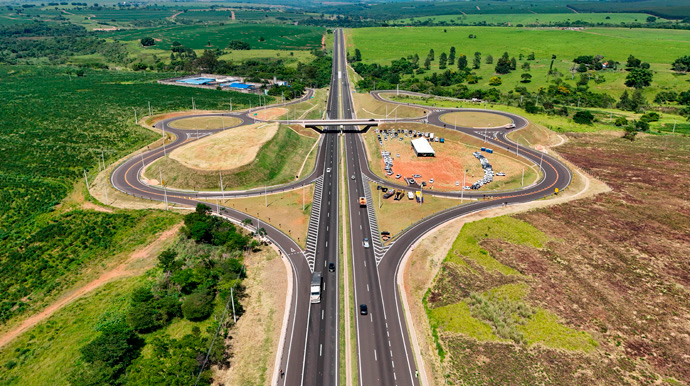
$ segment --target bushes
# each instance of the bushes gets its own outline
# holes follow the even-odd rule
[[[197,321],[204,320],[210,316],[213,310],[213,302],[214,296],[210,294],[208,290],[200,290],[202,291],[195,292],[187,296],[184,300],[181,307],[183,316],[188,320]]]
[[[590,125],[593,123],[594,117],[589,111],[578,111],[573,117],[573,121],[579,124],[583,124]]]

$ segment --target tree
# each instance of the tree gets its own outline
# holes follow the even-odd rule
[[[530,71],[531,69],[530,63],[528,62],[524,62],[522,66],[520,67],[525,71]]]
[[[229,42],[228,47],[229,49],[234,50],[250,50],[251,48],[249,43],[239,40],[233,40]]]
[[[495,76],[490,78],[489,83],[490,86],[498,86],[502,84],[502,79],[499,77],[498,77]]]
[[[429,56],[427,56],[426,60],[425,58],[424,66],[427,71],[428,69],[429,71],[430,67],[431,60]]]
[[[435,58],[435,53],[433,49],[430,49],[429,54],[428,52],[428,57],[432,62]]]
[[[473,69],[478,69],[480,68],[481,60],[481,53],[479,52],[475,52],[474,54],[473,65]]]
[[[357,62],[361,62],[362,60],[361,52],[357,47],[355,50],[355,54],[354,61]]]
[[[153,38],[149,37],[145,37],[140,40],[141,45],[146,47],[155,45],[155,41]]]
[[[646,19],[647,23],[654,23],[656,21],[656,17],[652,16],[648,16]]]
[[[521,76],[521,83],[527,83],[531,82],[532,76],[531,74],[527,73],[523,73]]]
[[[188,295],[181,304],[182,313],[187,320],[197,321],[204,320],[210,316],[213,310],[213,302],[214,296],[207,290],[201,290]]]
[[[573,121],[579,124],[582,124],[591,125],[594,119],[594,116],[588,111],[579,111],[573,115]]]
[[[629,69],[633,68],[637,68],[641,66],[641,60],[636,58],[632,55],[630,55],[627,60],[626,65],[627,68]]]
[[[485,59],[485,63],[488,64],[493,64],[493,56],[491,55],[487,55]]]
[[[647,69],[641,68],[632,68],[626,78],[625,85],[629,87],[633,87],[639,89],[646,87],[650,85],[653,77],[652,71]]]
[[[621,127],[626,125],[628,124],[628,120],[624,117],[622,116],[620,116],[616,118],[615,123],[614,121],[615,126]]]
[[[197,65],[202,71],[206,72],[213,73],[217,70],[219,63],[217,56],[214,50],[204,50],[203,55],[196,60]]]
[[[517,62],[515,58],[513,56],[510,61],[510,69],[512,70],[516,70],[517,66]]]
[[[512,65],[507,52],[505,52],[498,60],[496,65],[495,68],[495,72],[499,74],[507,74],[511,72]]]
[[[672,69],[677,72],[684,73],[688,72],[690,69],[690,56],[685,56],[678,58],[674,61],[672,65]]]
[[[453,65],[455,64],[456,55],[456,51],[455,47],[451,47],[450,50],[450,52],[448,58],[448,64],[452,66]]]
[[[148,68],[147,65],[141,62],[136,63],[132,64],[132,69],[135,71],[140,71],[145,70]]]
[[[447,60],[447,56],[445,52],[444,52],[440,55],[439,60],[439,69],[444,69],[446,68]]]
[[[467,62],[467,57],[464,55],[460,55],[458,58],[457,62],[457,66],[459,70],[463,70],[467,68],[468,63]]]
[[[530,52],[532,53],[528,54],[527,59],[528,60],[533,61],[531,60],[535,60],[535,56],[534,52]]]

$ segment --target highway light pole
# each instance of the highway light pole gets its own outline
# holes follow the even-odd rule
[[[150,116],[152,116],[152,112],[151,105],[150,101],[148,101],[149,115]]]
[[[523,165],[522,177],[521,186],[524,187],[524,175],[525,169]]]
[[[85,169],[83,170],[86,184],[87,188],[87,190],[90,190],[89,185],[87,173]]]
[[[166,206],[166,212],[168,209],[167,190],[167,189],[162,178],[162,171],[160,167],[159,169],[159,176],[160,182],[164,189],[164,195]]]
[[[220,171],[219,170],[220,184],[222,196],[222,198],[225,202],[224,193],[223,183],[222,176],[222,172]]]
[[[134,110],[135,120],[135,124],[138,124],[138,121],[136,109],[132,109]]]
[[[464,196],[465,184],[465,179],[467,170],[463,171],[463,183],[461,189],[461,204],[464,200]]]
[[[544,152],[542,151],[540,159],[540,163],[539,165],[540,169],[542,168],[542,164]]]

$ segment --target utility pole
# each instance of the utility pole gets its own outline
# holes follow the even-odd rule
[[[232,98],[230,98],[230,112],[234,111],[233,110]]]
[[[463,171],[463,183],[461,189],[461,204],[464,200],[464,196],[465,184],[465,179],[467,170]]]
[[[150,101],[148,101],[149,115],[150,116],[152,116],[152,112],[151,105]]]
[[[303,185],[303,212],[305,209],[305,185]]]
[[[220,171],[219,170],[220,182],[221,191],[222,195],[222,199],[225,200],[224,196],[224,192],[222,176],[222,172]]]
[[[234,302],[234,290],[233,292],[234,287],[235,286],[231,287],[231,298],[233,313],[233,318],[235,325],[236,323],[236,318]]]
[[[88,179],[87,173],[85,169],[83,170],[86,183],[87,189],[88,190],[90,190]]]
[[[145,164],[143,154],[145,153],[141,152],[143,153],[140,153],[142,161],[142,169],[146,168],[145,167]]]
[[[265,183],[264,195],[265,197],[265,205],[267,208],[267,188]]]
[[[379,208],[381,208],[381,195],[382,193],[381,192],[383,191],[379,190]]]
[[[519,156],[519,143],[520,142],[516,141],[517,146],[516,147],[516,156],[520,157]]]
[[[196,110],[194,99],[192,96],[191,101],[192,99],[192,109],[195,110]]]
[[[101,159],[103,164],[103,170],[107,169],[106,168],[104,158],[104,153],[102,149]]]
[[[523,165],[522,178],[521,186],[524,187],[524,175],[525,169]]]
[[[220,215],[219,202],[217,198],[216,197],[217,211],[218,215]]]
[[[542,168],[542,164],[544,152],[542,150],[541,154],[539,168],[540,166],[540,170]]]
[[[109,202],[107,188],[108,186],[107,179],[106,182],[104,185],[104,190],[106,202],[104,203],[107,205],[109,205]]]
[[[134,109],[135,120],[135,124],[138,124],[138,119],[136,109]]]
[[[165,123],[162,123],[163,131],[163,144],[164,156],[167,156],[166,149],[166,138],[167,138],[165,130]]]
[[[167,193],[167,189],[165,186],[164,182],[162,178],[162,172],[160,167],[159,170],[159,177],[161,184],[164,188],[164,194],[166,206],[166,212],[168,209]]]

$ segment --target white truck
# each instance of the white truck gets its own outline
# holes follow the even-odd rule
[[[314,272],[312,275],[311,284],[310,299],[311,303],[320,303],[321,299],[321,291],[322,279],[321,272]]]

